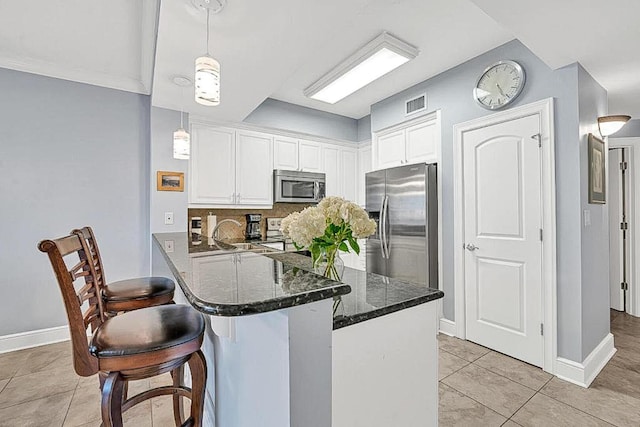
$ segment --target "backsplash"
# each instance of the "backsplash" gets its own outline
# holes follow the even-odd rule
[[[313,206],[309,204],[289,203],[275,203],[272,209],[254,209],[250,208],[242,209],[206,209],[192,208],[188,209],[188,222],[193,217],[201,217],[202,221],[202,235],[206,236],[209,235],[208,230],[207,217],[209,214],[216,215],[218,224],[222,219],[233,219],[241,223],[243,227],[239,227],[232,223],[224,223],[218,230],[220,240],[231,239],[243,239],[246,226],[245,214],[262,214],[261,231],[264,239],[266,232],[266,218],[276,217],[277,218],[283,218],[293,212],[301,211],[306,207]]]

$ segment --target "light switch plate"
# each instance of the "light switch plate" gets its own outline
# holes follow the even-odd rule
[[[165,212],[164,215],[164,224],[167,225],[173,225],[174,223],[174,217],[173,212]]]

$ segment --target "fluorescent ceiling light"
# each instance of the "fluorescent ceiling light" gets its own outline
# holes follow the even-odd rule
[[[348,58],[304,91],[305,96],[332,104],[337,102],[417,56],[419,52],[418,49],[402,41],[387,33],[384,32]]]

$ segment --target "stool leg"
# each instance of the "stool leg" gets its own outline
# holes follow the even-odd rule
[[[177,394],[173,394],[173,405],[174,419],[177,427],[182,426],[182,421],[184,418],[183,399]],[[170,372],[173,380],[173,386],[178,387],[182,386],[184,377],[184,365],[182,365]]]
[[[103,424],[106,427],[123,427],[122,414],[122,406],[124,383],[123,379],[120,376],[119,372],[111,372],[107,376],[103,386],[101,407]]]
[[[203,420],[203,414],[205,393],[205,389],[207,374],[206,362],[203,354],[199,349],[197,352],[193,353],[188,362],[191,373],[192,381],[191,404],[191,417],[194,427],[201,427]]]

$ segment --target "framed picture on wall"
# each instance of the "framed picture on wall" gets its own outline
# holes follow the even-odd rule
[[[162,171],[157,171],[157,191],[173,191],[184,192],[184,173],[180,172]]]
[[[589,188],[588,191],[589,203],[594,204],[606,204],[606,199],[605,195],[606,189],[606,169],[605,146],[605,142],[591,134],[588,134],[588,162],[589,166],[588,175]]]

